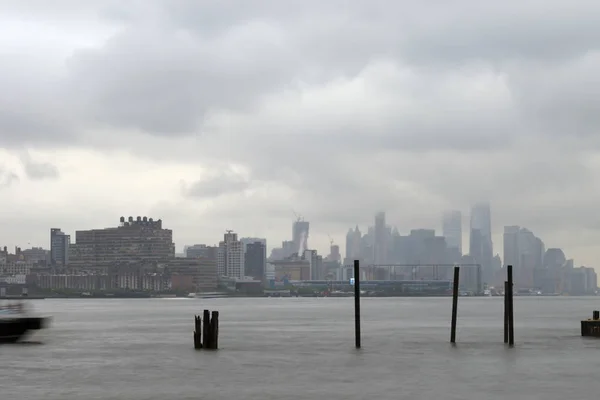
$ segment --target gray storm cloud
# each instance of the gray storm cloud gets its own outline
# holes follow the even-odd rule
[[[58,58],[33,48],[27,57],[1,41],[0,84],[0,145],[17,153],[24,148],[54,149],[66,146],[91,148],[108,153],[116,148],[158,162],[173,161],[216,166],[227,160],[245,167],[247,177],[218,176],[187,182],[182,196],[191,199],[220,198],[211,211],[216,221],[245,192],[257,215],[273,215],[278,201],[299,203],[331,231],[371,219],[374,210],[384,209],[408,228],[429,223],[440,207],[463,208],[481,197],[491,199],[498,223],[517,223],[567,237],[565,227],[589,224],[598,190],[595,156],[599,145],[600,81],[596,76],[600,65],[600,2],[592,1],[512,1],[491,3],[472,0],[408,2],[370,1],[185,1],[149,0],[141,2],[91,1],[56,1],[51,8],[44,1],[4,1],[0,5],[4,22],[26,20],[69,27],[75,20],[106,27],[109,39],[74,45],[67,57]],[[28,177],[57,176],[58,171],[29,164]],[[255,197],[269,189],[270,197]]]

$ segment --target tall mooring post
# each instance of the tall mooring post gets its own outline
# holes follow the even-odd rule
[[[355,346],[357,349],[361,348],[361,329],[360,306],[360,275],[359,260],[354,260],[354,280],[355,316]]]
[[[210,326],[210,338],[211,336],[210,345],[209,349],[214,349],[214,350],[218,349],[218,345],[219,323],[219,311],[212,311],[211,315]]]
[[[209,310],[205,310],[203,311],[202,322],[203,322],[202,337],[203,340],[202,345],[203,348],[208,348],[210,339],[210,312]]]
[[[514,289],[513,276],[513,266],[508,264],[507,269],[507,284],[505,292],[505,299],[507,310],[508,339],[509,346],[514,346],[514,320],[513,293]]]
[[[453,288],[452,310],[451,325],[451,337],[450,342],[455,344],[456,340],[457,313],[458,302],[459,288],[459,281],[460,269],[459,265],[454,267]]]
[[[507,297],[508,289],[508,281],[505,281],[504,284],[504,338],[504,343],[507,344],[509,340],[509,327],[508,308],[508,295]]]

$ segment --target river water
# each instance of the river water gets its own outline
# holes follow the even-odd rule
[[[600,340],[581,338],[579,322],[600,307],[600,298],[518,297],[515,301],[515,348],[509,350],[502,342],[502,300],[498,298],[459,298],[457,346],[449,345],[450,298],[366,298],[362,300],[363,324],[363,349],[354,350],[353,298],[175,299],[47,300],[31,301],[37,312],[53,316],[52,326],[30,338],[29,343],[0,346],[0,398],[25,400],[114,399],[174,399],[262,399],[412,399],[476,400],[509,399],[595,399],[600,391]],[[220,311],[220,351],[193,351],[193,316],[205,308]]]

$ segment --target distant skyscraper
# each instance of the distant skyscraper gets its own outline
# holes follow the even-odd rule
[[[354,229],[350,228],[346,236],[345,258],[345,263],[347,259],[348,260],[352,259],[354,252]]]
[[[446,242],[448,248],[457,248],[459,252],[462,256],[462,216],[461,212],[456,210],[451,210],[453,211],[448,211],[443,214],[442,229]]]
[[[256,280],[262,281],[265,279],[266,267],[266,246],[264,242],[260,241],[250,242],[245,244],[244,263],[244,275],[251,277]]]
[[[486,202],[482,202],[474,205],[471,210],[470,234],[469,253],[481,267],[483,282],[490,282],[493,277],[492,264],[493,266],[493,245],[491,233],[491,215],[490,204]]]
[[[565,255],[562,249],[558,248],[550,248],[546,250],[544,257],[543,262],[544,267],[548,269],[557,270],[564,266],[567,260]]]
[[[63,267],[67,265],[69,256],[70,236],[64,233],[58,228],[51,228],[51,235],[50,240],[51,248],[50,252],[51,260],[51,264],[54,266],[59,266]]]
[[[361,258],[361,244],[362,234],[357,225],[354,230],[349,228],[346,238],[346,256],[344,260],[344,264],[352,264],[353,260]]]
[[[515,268],[518,268],[519,262],[519,238],[520,226],[504,226],[503,243],[503,260],[504,266],[511,265]]]
[[[292,240],[295,248],[294,251],[296,253],[301,257],[308,248],[308,243],[307,241],[309,233],[309,222],[299,219],[293,223]]]
[[[386,227],[385,214],[384,212],[378,212],[375,216],[374,236],[373,247],[373,260],[375,265],[383,265],[387,263],[387,248],[389,232]]]
[[[483,202],[474,205],[471,210],[471,230],[475,229],[481,232],[482,237],[491,238],[491,215],[490,204]]]
[[[229,230],[224,236],[224,240],[219,243],[219,248],[217,258],[217,270],[218,276],[224,276],[238,278],[244,278],[244,251],[242,242],[238,240],[237,234]]]
[[[544,262],[545,246],[542,240],[534,235],[530,230],[516,226],[506,226],[504,229],[504,265],[512,265],[514,270],[515,283],[522,287],[526,287],[530,288],[536,285],[540,287],[544,285],[542,281],[541,272],[544,268]],[[537,274],[539,282],[535,282],[534,278]]]
[[[339,263],[341,262],[341,257],[339,245],[331,244],[330,249],[330,253],[328,257],[328,261]]]

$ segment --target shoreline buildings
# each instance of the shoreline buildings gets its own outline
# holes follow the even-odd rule
[[[357,226],[347,231],[344,263],[339,248],[330,236],[329,254],[325,257],[309,247],[308,236],[310,223],[299,218],[292,222],[292,238],[273,250],[268,259],[266,240],[262,238],[239,238],[237,233],[227,231],[217,246],[198,244],[184,247],[185,257],[176,257],[172,230],[164,228],[162,220],[143,217],[121,217],[117,226],[100,229],[78,230],[72,237],[58,228],[50,228],[50,250],[36,248],[21,250],[18,246],[12,255],[5,246],[0,252],[0,285],[36,285],[43,289],[108,290],[176,291],[181,292],[215,291],[219,288],[268,287],[285,285],[295,281],[350,281],[353,277],[353,260],[360,260],[362,279],[376,281],[430,282],[450,281],[452,265],[461,264],[461,290],[481,293],[484,285],[502,288],[506,273],[503,267],[509,264],[514,266],[514,279],[518,290],[546,293],[593,294],[597,291],[597,277],[593,268],[575,266],[573,260],[567,259],[560,248],[546,248],[543,241],[527,228],[514,225],[504,227],[503,261],[493,251],[491,211],[489,203],[482,202],[472,206],[468,231],[469,251],[463,255],[462,213],[457,210],[443,212],[441,220],[441,236],[433,229],[410,229],[406,235],[387,223],[385,212],[375,213],[372,225],[362,230]]]

